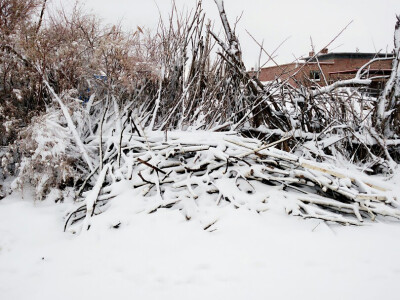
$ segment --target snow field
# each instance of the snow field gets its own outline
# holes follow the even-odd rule
[[[64,217],[72,208],[72,203],[56,204],[49,201],[34,202],[26,191],[23,199],[17,193],[0,201],[0,299],[227,299],[397,299],[396,293],[400,274],[400,263],[398,259],[400,225],[385,218],[361,227],[349,227],[337,225],[327,225],[319,220],[304,220],[286,215],[280,202],[284,200],[282,192],[271,190],[270,195],[270,209],[260,214],[242,208],[234,210],[230,205],[213,213],[220,219],[208,229],[217,229],[212,232],[202,230],[208,219],[187,221],[179,210],[161,209],[151,214],[140,213],[141,209],[127,192],[114,199],[106,213],[93,217],[91,229],[78,235],[63,233]],[[120,223],[118,230],[112,227]]]

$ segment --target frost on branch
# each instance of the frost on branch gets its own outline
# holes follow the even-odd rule
[[[393,134],[400,135],[400,64],[400,16],[397,16],[397,21],[395,26],[394,41],[394,58],[392,64],[392,70],[391,75],[382,93],[378,99],[378,102],[376,112],[376,129],[385,136],[391,138]]]

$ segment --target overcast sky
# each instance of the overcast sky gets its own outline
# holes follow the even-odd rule
[[[319,50],[329,43],[349,22],[354,21],[329,47],[329,51],[340,52],[353,52],[357,49],[361,52],[391,51],[393,47],[393,34],[396,14],[400,14],[400,0],[383,0],[379,1],[365,0],[244,0],[225,0],[225,8],[229,19],[233,21],[243,13],[237,29],[243,52],[244,60],[247,68],[254,67],[258,60],[259,48],[245,31],[247,30],[260,42],[264,39],[264,48],[271,53],[282,42],[289,37],[277,52],[276,60],[280,63],[287,63],[293,61],[295,57],[306,56],[311,49],[310,36],[315,47]],[[87,10],[96,14],[109,23],[114,23],[121,20],[126,28],[146,27],[155,29],[158,21],[158,6],[162,14],[167,17],[171,9],[171,0],[80,0]],[[215,26],[221,26],[214,0],[203,0],[205,10],[209,19],[215,21]],[[193,8],[196,0],[176,0],[178,8]],[[72,4],[73,0],[53,0],[67,6]],[[262,61],[268,59],[264,54]]]

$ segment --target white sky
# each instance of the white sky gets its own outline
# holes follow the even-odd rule
[[[225,8],[229,19],[233,21],[244,12],[237,30],[242,47],[244,60],[247,68],[254,67],[257,63],[260,49],[245,31],[246,29],[259,41],[264,40],[264,47],[270,54],[284,40],[290,37],[277,52],[276,62],[287,63],[293,61],[295,57],[307,55],[311,48],[310,35],[317,50],[321,49],[327,44],[352,20],[354,21],[345,32],[330,45],[329,49],[335,52],[354,52],[358,48],[360,52],[392,51],[393,47],[393,35],[395,20],[395,14],[400,14],[400,0],[383,0],[379,1],[365,0],[250,0],[225,0]],[[162,14],[167,17],[171,9],[171,0],[80,0],[87,10],[96,14],[109,23],[122,22],[126,28],[146,27],[151,29],[156,28],[158,20],[158,13],[157,4]],[[214,21],[218,29],[220,22],[214,0],[203,0],[205,10],[209,19]],[[176,0],[177,8],[194,8],[195,0]],[[74,0],[53,0],[66,6],[71,5]],[[262,63],[268,58],[264,54]]]

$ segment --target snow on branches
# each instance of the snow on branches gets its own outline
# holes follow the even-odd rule
[[[270,189],[281,189],[283,194],[287,194],[289,199],[283,204],[288,214],[309,218],[314,218],[346,225],[360,225],[367,219],[374,220],[378,216],[389,216],[400,220],[400,204],[385,185],[373,181],[359,172],[355,172],[304,159],[276,148],[280,144],[290,137],[268,144],[257,139],[240,137],[234,133],[188,132],[169,131],[167,141],[163,132],[147,131],[145,137],[134,134],[124,135],[121,142],[123,160],[120,167],[116,159],[117,148],[112,147],[105,155],[107,164],[103,168],[92,190],[83,193],[78,202],[84,202],[78,209],[72,212],[66,222],[66,229],[85,217],[84,230],[88,229],[91,217],[102,212],[105,205],[109,205],[122,194],[130,193],[133,201],[143,208],[143,213],[151,213],[161,208],[165,208],[182,211],[187,220],[202,218],[210,210],[228,206],[236,208],[242,207],[260,213],[268,210],[271,201],[280,201],[267,198]],[[70,227],[73,232],[81,230],[79,225]]]

